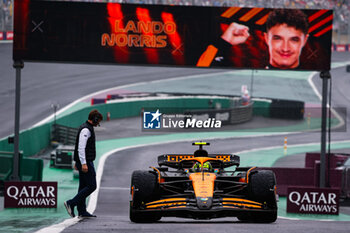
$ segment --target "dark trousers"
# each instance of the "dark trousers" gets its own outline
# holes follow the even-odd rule
[[[82,214],[86,212],[86,199],[92,192],[96,190],[96,174],[93,162],[87,162],[88,170],[87,174],[81,171],[82,165],[78,162],[77,161],[76,166],[79,171],[79,187],[77,195],[73,198],[74,199],[69,200],[69,204],[73,206],[77,206],[78,214]]]

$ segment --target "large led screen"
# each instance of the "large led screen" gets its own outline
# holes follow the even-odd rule
[[[254,69],[289,69],[322,71],[330,69],[332,25],[333,14],[332,10],[269,9],[263,8],[217,7],[153,5],[107,3],[68,2],[35,0],[15,0],[15,20],[13,56],[14,60],[53,62],[129,64],[136,65],[159,65],[189,67],[213,67],[237,69],[247,68]]]

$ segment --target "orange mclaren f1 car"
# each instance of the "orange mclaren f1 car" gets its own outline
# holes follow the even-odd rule
[[[192,144],[200,147],[192,154],[167,154],[158,156],[158,167],[151,167],[152,170],[146,171],[134,171],[132,175],[131,184],[130,220],[137,223],[144,222],[155,222],[159,220],[163,217],[180,217],[198,219],[207,219],[232,216],[237,218],[242,221],[271,223],[277,220],[276,181],[274,173],[269,170],[259,170],[254,167],[239,167],[240,161],[239,156],[228,154],[210,154],[202,147],[210,143],[200,142],[196,142]]]

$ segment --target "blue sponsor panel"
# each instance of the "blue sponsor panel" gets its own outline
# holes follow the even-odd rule
[[[158,109],[157,111],[153,112],[144,112],[143,117],[143,128],[146,129],[160,129],[161,127],[161,114]]]

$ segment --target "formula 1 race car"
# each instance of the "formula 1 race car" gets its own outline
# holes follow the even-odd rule
[[[192,154],[167,154],[158,156],[158,163],[159,167],[149,167],[153,170],[147,171],[134,171],[132,175],[131,184],[130,220],[137,223],[146,222],[155,222],[159,220],[163,217],[180,217],[198,219],[207,219],[233,216],[242,221],[271,223],[276,221],[277,217],[276,184],[275,174],[269,170],[257,170],[256,167],[239,167],[240,161],[239,156],[228,154],[210,154],[202,147],[210,143],[200,142],[196,142],[192,144],[200,147]]]

